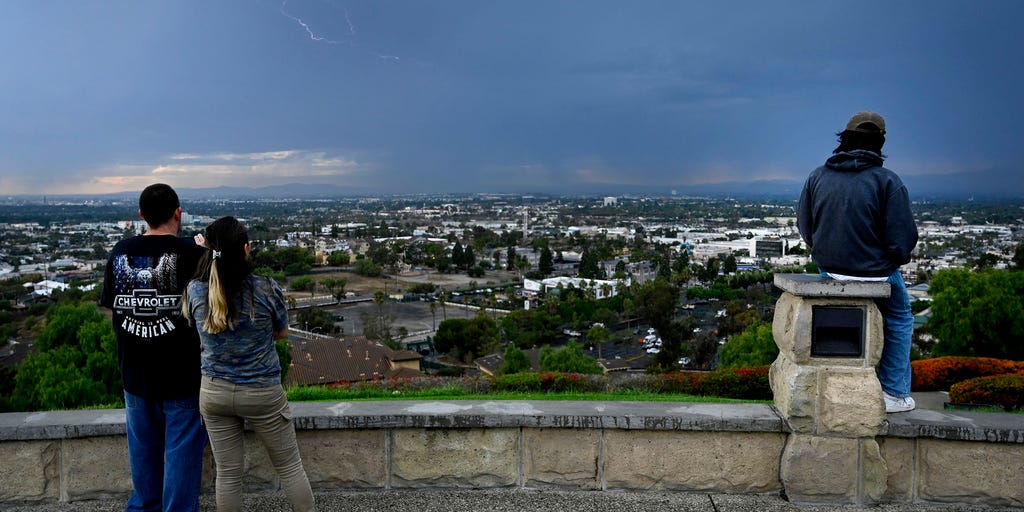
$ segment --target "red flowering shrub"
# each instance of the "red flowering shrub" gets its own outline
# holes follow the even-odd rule
[[[973,378],[953,385],[950,389],[950,401],[956,403],[964,403],[1000,406],[1008,411],[1024,408],[1024,374],[1007,374],[1003,375]]]
[[[770,387],[768,378],[769,366],[760,366],[762,367],[721,369],[702,374],[696,394],[739,399],[766,400],[771,400],[773,396]]]
[[[768,380],[768,366],[761,367],[720,369],[708,372],[672,372],[664,374],[646,374],[635,382],[629,384],[625,388],[635,388],[641,391],[657,393],[669,393],[712,396],[727,398],[765,400],[772,400],[772,394]]]
[[[975,377],[999,375],[1024,372],[1024,362],[1018,362],[992,358],[947,356],[937,358],[912,361],[912,390],[917,391],[930,391],[950,389],[952,385]]]

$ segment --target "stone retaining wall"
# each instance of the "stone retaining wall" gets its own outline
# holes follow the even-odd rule
[[[804,475],[779,475],[784,452],[807,458],[849,458],[825,466],[856,470],[863,457],[881,457],[886,474],[868,480],[887,502],[964,502],[1024,508],[1024,416],[986,413],[951,413],[921,410],[889,416],[874,449],[832,449],[818,436],[813,443],[801,443],[802,435],[790,433],[781,415],[770,405],[612,402],[568,402],[401,401],[395,402],[300,403],[292,404],[304,463],[314,489],[465,488],[523,487],[586,490],[660,490],[738,493],[778,493],[787,477],[802,479],[801,488],[818,489],[821,502],[836,502],[834,483],[851,475],[818,472]],[[72,501],[126,495],[131,490],[122,410],[0,414],[0,505],[28,501]],[[246,491],[257,492],[277,489],[277,479],[261,445],[250,435],[247,441]],[[208,456],[204,485],[212,493],[213,469]]]

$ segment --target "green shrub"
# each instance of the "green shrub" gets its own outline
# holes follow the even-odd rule
[[[493,388],[498,391],[519,392],[600,392],[607,391],[607,378],[602,375],[583,375],[574,373],[556,372],[525,372],[494,377]]]
[[[720,369],[709,372],[671,372],[663,374],[646,374],[625,385],[620,389],[654,393],[687,394],[751,400],[772,400],[772,394],[768,380],[768,366],[733,369]]]
[[[1018,374],[1003,375],[973,378],[953,385],[950,389],[950,401],[956,403],[967,403],[999,406],[1008,411],[1017,410],[1024,408],[1024,375]]]
[[[540,391],[541,387],[540,374],[533,372],[523,372],[519,373],[509,374],[499,376],[494,379],[494,389],[498,391],[527,392],[533,392]]]

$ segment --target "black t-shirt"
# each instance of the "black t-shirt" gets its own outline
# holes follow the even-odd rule
[[[181,311],[181,293],[194,273],[203,250],[190,238],[181,238],[171,235],[140,235],[120,242],[114,247],[107,264],[100,304],[113,310],[113,322],[118,344],[120,368],[125,390],[134,395],[156,400],[170,400],[198,396],[200,381],[200,343],[196,329],[188,324]]]

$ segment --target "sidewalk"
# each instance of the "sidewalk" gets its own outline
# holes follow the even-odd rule
[[[514,489],[510,490],[481,490],[359,491],[316,493],[318,511],[411,512],[682,512],[815,512],[838,511],[913,512],[1018,512],[1022,510],[963,505],[885,504],[876,506],[799,506],[787,502],[776,495],[732,495],[674,492],[547,491]],[[10,508],[0,507],[4,512],[120,512],[124,510],[124,499],[19,506]],[[291,512],[283,494],[260,494],[246,496],[245,510],[263,512]],[[215,512],[214,496],[204,495],[201,510],[207,512]]]

